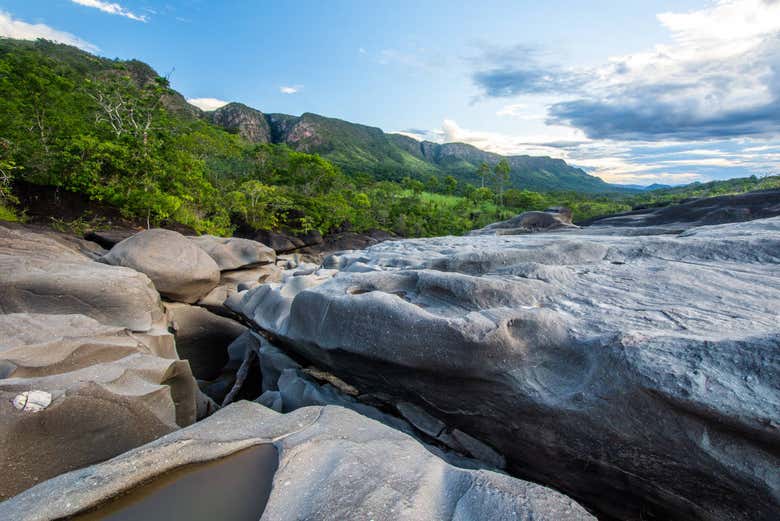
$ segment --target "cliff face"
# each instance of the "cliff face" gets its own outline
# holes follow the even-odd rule
[[[260,111],[239,103],[230,103],[209,114],[211,122],[231,132],[237,133],[247,140],[253,143],[268,143],[272,142],[271,130],[265,115]]]

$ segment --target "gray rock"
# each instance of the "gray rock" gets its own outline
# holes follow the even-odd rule
[[[780,190],[773,189],[730,195],[695,199],[662,207],[650,207],[605,217],[591,219],[584,224],[595,227],[663,227],[685,229],[698,226],[731,223],[780,216]]]
[[[13,313],[82,314],[93,318],[104,324],[128,328],[137,331],[147,331],[164,318],[159,295],[147,276],[131,269],[111,266],[91,261],[88,257],[43,234],[21,231],[0,227],[0,313]]]
[[[451,466],[427,451],[411,437],[345,409],[337,407],[308,407],[283,416],[257,404],[239,402],[220,411],[206,420],[101,464],[54,478],[0,504],[0,518],[21,521],[39,521],[67,517],[100,505],[108,498],[126,493],[139,485],[185,465],[218,459],[259,444],[273,444],[278,454],[278,466],[272,477],[273,485],[261,519],[267,521],[295,519],[324,520],[361,519],[415,521],[450,519],[461,521],[479,519],[509,520],[524,519],[561,521],[594,519],[584,509],[568,498],[545,487],[486,470],[469,470]],[[261,501],[255,495],[245,495],[244,501]]]
[[[421,431],[430,436],[436,438],[440,436],[446,427],[445,423],[429,414],[423,409],[413,404],[406,402],[398,402],[395,407],[404,418]]]
[[[181,234],[170,230],[158,229],[150,229],[138,233],[122,241],[112,248],[101,260],[111,265],[128,267],[145,274],[151,279],[159,293],[172,300],[188,303],[194,303],[207,294],[219,283],[219,268],[216,262],[205,252]]]
[[[0,501],[50,477],[104,460],[148,442],[195,421],[198,407],[202,401],[188,364],[177,358],[172,335],[164,330],[136,333],[118,327],[104,325],[84,315],[0,314],[0,460],[5,477],[0,482]],[[44,393],[51,399],[39,410],[11,405],[17,396],[29,392]]]
[[[652,516],[671,519],[733,520],[771,520],[780,508],[780,484],[777,480],[780,404],[780,334],[777,327],[780,307],[780,218],[690,231],[683,237],[594,235],[583,229],[570,233],[423,239],[387,242],[328,260],[338,271],[324,270],[246,291],[236,307],[295,351],[358,388],[363,393],[385,393],[400,402],[413,395],[446,424],[492,447],[506,458],[508,471],[558,488],[585,502],[605,516],[624,519]],[[350,266],[360,263],[373,271],[351,273]]]
[[[231,238],[218,237],[209,235],[188,238],[215,260],[221,271],[234,270],[247,267],[275,263],[276,259],[275,251],[262,243],[248,239],[229,237]]]
[[[531,211],[525,212],[507,220],[491,224],[481,229],[471,231],[468,235],[472,236],[487,235],[512,235],[541,232],[547,232],[559,230],[565,230],[578,229],[579,227],[572,224],[572,218],[571,209],[560,207],[555,207],[543,212],[537,211]]]
[[[236,339],[247,331],[246,327],[232,319],[217,315],[197,306],[179,303],[167,303],[166,308],[172,319],[172,327],[175,334],[176,346],[179,357],[189,361],[193,374],[197,379],[212,380],[218,376],[222,367],[228,363],[228,346]]]

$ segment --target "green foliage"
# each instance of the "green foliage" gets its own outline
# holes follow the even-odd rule
[[[12,187],[15,180],[56,186],[117,207],[127,217],[149,226],[174,221],[191,226],[200,233],[229,234],[237,225],[261,229],[285,228],[293,232],[384,229],[406,236],[456,235],[521,212],[562,204],[572,207],[576,220],[627,210],[638,204],[664,204],[695,195],[778,186],[777,178],[753,178],[729,184],[692,185],[689,189],[662,190],[630,196],[588,196],[573,192],[541,193],[524,189],[550,185],[551,179],[592,191],[599,183],[561,161],[544,158],[514,158],[496,161],[493,168],[470,148],[463,150],[463,158],[454,157],[435,165],[422,158],[419,144],[401,136],[387,136],[381,130],[305,113],[300,120],[318,132],[301,140],[293,150],[284,145],[253,144],[202,119],[163,79],[142,62],[105,60],[71,47],[43,41],[32,42],[0,39],[0,220],[17,219]],[[70,222],[54,221],[56,227],[77,232],[96,223],[79,219]],[[531,182],[519,188],[519,175]]]

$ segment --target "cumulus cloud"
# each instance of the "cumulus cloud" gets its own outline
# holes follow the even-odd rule
[[[284,94],[289,94],[287,95],[299,93],[298,92],[304,87],[301,85],[296,85],[292,86],[281,86],[279,87],[279,91]]]
[[[16,19],[10,14],[6,12],[0,11],[0,36],[10,38],[29,40],[35,40],[40,38],[56,42],[75,46],[90,52],[95,52],[99,50],[98,47],[70,33],[57,30],[45,24],[32,24]]]
[[[604,66],[592,68],[566,69],[542,65],[532,52],[525,60],[511,61],[513,54],[498,56],[491,67],[481,69],[473,74],[473,79],[484,95],[490,97],[507,97],[525,94],[554,94],[570,98],[551,104],[548,123],[581,128],[590,138],[625,140],[705,140],[741,137],[772,137],[780,135],[780,0],[719,0],[707,8],[686,12],[659,13],[658,20],[670,33],[673,42],[641,53],[611,58]]]
[[[217,109],[223,106],[228,104],[230,102],[214,98],[188,98],[187,102],[205,111],[212,111]]]
[[[70,0],[74,3],[83,6],[97,9],[103,12],[128,18],[137,21],[146,22],[148,18],[144,15],[137,15],[119,4],[100,0]]]

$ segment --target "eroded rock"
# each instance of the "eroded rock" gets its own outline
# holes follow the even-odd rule
[[[366,393],[383,393],[419,406],[452,427],[505,456],[510,472],[555,486],[612,518],[771,520],[779,509],[780,485],[774,477],[780,461],[774,447],[780,445],[776,418],[780,418],[780,334],[777,327],[780,304],[780,218],[691,231],[683,237],[592,235],[586,230],[571,233],[424,239],[386,242],[366,250],[328,258],[325,269],[247,291],[231,305],[301,355]]]
[[[555,207],[544,211],[528,211],[504,221],[493,223],[481,229],[470,231],[469,236],[488,235],[511,235],[576,229],[580,227],[572,224],[572,213],[570,209],[563,207]]]
[[[485,470],[469,470],[451,466],[427,451],[411,437],[340,407],[307,407],[283,416],[257,404],[241,402],[227,407],[206,420],[104,463],[54,478],[0,504],[0,517],[22,521],[34,521],[67,517],[101,505],[106,499],[131,490],[140,484],[185,465],[221,458],[258,444],[272,444],[278,452],[278,467],[271,477],[273,485],[261,519],[270,521],[294,519],[329,520],[358,519],[393,520],[486,519],[505,520],[527,519],[561,521],[594,519],[584,509],[567,497],[544,487]],[[266,498],[246,494],[243,501],[260,501]]]
[[[0,227],[0,313],[13,313],[83,314],[109,325],[124,327],[138,331],[147,331],[164,319],[159,295],[147,276],[128,268],[109,266],[91,261],[87,256],[44,235]]]
[[[237,238],[233,237],[227,238],[207,235],[188,238],[215,260],[221,271],[233,270],[265,264],[275,264],[276,256],[275,251],[262,243],[248,239]]]
[[[4,469],[4,479],[0,481],[0,501],[41,481],[70,470],[101,461],[148,442],[195,421],[201,398],[188,364],[177,358],[172,335],[163,329],[136,334],[124,328],[105,325],[83,315],[23,314],[0,315],[0,418],[0,468]]]
[[[161,229],[150,229],[138,233],[116,244],[101,260],[107,264],[131,268],[148,276],[160,294],[172,300],[188,303],[194,303],[209,293],[219,283],[220,271],[216,262],[204,251],[184,236],[174,231]]]
[[[221,369],[228,361],[228,346],[237,338],[245,332],[247,328],[234,320],[214,314],[203,308],[180,303],[167,303],[166,308],[170,314],[172,321],[171,327],[174,331],[177,351],[180,358],[188,360],[195,378],[202,380],[214,380],[219,374]]]

